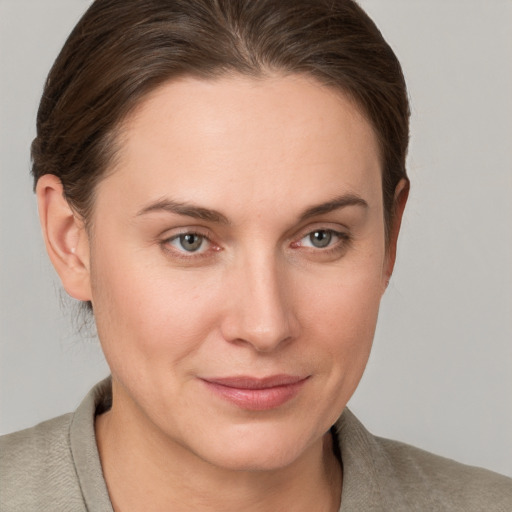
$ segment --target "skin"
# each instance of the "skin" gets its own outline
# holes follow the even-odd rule
[[[400,220],[407,196],[407,184],[400,182],[396,194],[397,216],[386,246],[379,151],[373,129],[350,100],[304,76],[275,76],[259,79],[230,76],[207,82],[187,77],[161,86],[147,97],[121,128],[121,150],[115,166],[98,187],[90,232],[64,201],[59,180],[53,176],[42,176],[37,187],[41,219],[48,251],[68,293],[79,300],[92,300],[99,337],[113,376],[113,409],[96,419],[97,441],[107,484],[115,510],[171,510],[338,510],[341,491],[341,468],[333,455],[329,431],[358,385],[370,353],[381,298],[392,271]],[[305,380],[297,394],[283,405],[264,411],[246,410],[214,394],[203,379],[245,375],[259,378],[280,374],[299,376]],[[196,233],[197,251],[187,251],[180,235]],[[315,232],[328,244],[324,247],[316,246]]]

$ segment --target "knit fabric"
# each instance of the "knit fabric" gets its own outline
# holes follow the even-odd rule
[[[512,512],[512,479],[483,469],[466,466],[401,443],[372,436],[349,410],[345,410],[334,427],[342,458],[343,472],[342,500],[340,512],[423,512],[430,511],[463,512]],[[94,387],[75,412],[40,424],[33,428],[0,437],[0,512],[33,512],[37,511],[68,512],[90,511],[113,512],[103,475],[95,438],[94,419],[97,412],[107,409],[111,401],[111,384],[109,378]]]

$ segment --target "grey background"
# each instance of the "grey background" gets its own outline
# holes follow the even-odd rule
[[[466,463],[478,465],[512,476],[512,29],[512,0],[361,0],[401,59],[408,82],[413,108],[411,149],[408,164],[413,187],[404,223],[396,271],[385,297],[373,352],[364,378],[350,405],[371,431],[384,436],[396,438]],[[108,373],[96,340],[73,324],[73,304],[65,299],[44,252],[29,175],[29,146],[34,134],[34,120],[44,78],[65,38],[89,2],[84,0],[0,0],[0,369],[0,434],[19,429],[75,408],[90,386]]]

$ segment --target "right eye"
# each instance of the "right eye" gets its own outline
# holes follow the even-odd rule
[[[165,244],[172,246],[172,248],[181,252],[191,253],[195,253],[195,254],[204,252],[208,249],[209,243],[208,239],[203,235],[196,233],[190,232],[192,233],[183,233],[175,236],[167,240]]]

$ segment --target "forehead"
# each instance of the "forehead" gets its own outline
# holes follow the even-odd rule
[[[377,141],[372,127],[352,101],[341,93],[324,86],[313,79],[297,75],[253,79],[239,76],[224,77],[213,80],[203,80],[187,77],[164,84],[145,98],[123,125],[121,132],[119,157],[116,167],[106,181],[117,180],[118,189],[130,194],[153,200],[156,196],[169,194],[178,200],[194,200],[227,205],[241,196],[243,204],[250,205],[249,198],[289,205],[291,196],[298,203],[317,199],[324,200],[326,194],[356,193],[368,196],[381,195],[380,166]]]

